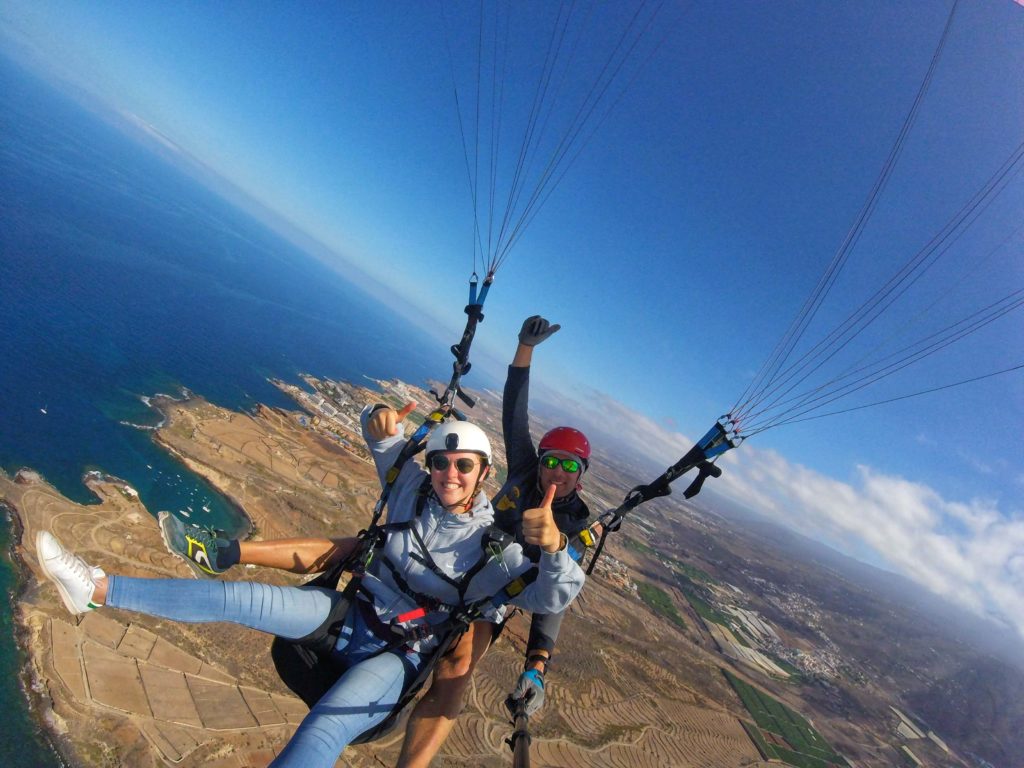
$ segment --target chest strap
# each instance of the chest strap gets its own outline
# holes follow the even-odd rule
[[[386,623],[377,615],[372,596],[364,590],[355,601],[367,626],[377,638],[387,643],[392,648],[403,646],[409,647],[416,642],[455,631],[464,631],[470,624],[483,618],[484,612],[489,606],[498,609],[509,603],[538,577],[538,570],[535,566],[509,582],[500,590],[492,595],[473,602],[452,608],[444,620],[431,624],[404,625],[400,623],[424,617],[427,611],[420,607],[398,616],[394,622]]]
[[[425,478],[418,491],[416,509],[413,519],[400,523],[388,524],[381,527],[375,548],[382,550],[388,535],[392,532],[408,530],[420,551],[411,551],[409,556],[436,576],[454,588],[458,595],[460,604],[464,601],[465,593],[474,577],[484,568],[489,560],[495,553],[488,549],[489,537],[484,535],[484,552],[472,566],[458,579],[451,576],[439,566],[430,554],[429,549],[416,527],[415,522],[421,518],[426,505],[432,494],[429,478]],[[420,605],[428,608],[432,611],[450,609],[454,607],[444,603],[435,598],[412,589],[398,567],[382,552],[380,559],[383,564],[390,572],[395,583],[401,591]]]

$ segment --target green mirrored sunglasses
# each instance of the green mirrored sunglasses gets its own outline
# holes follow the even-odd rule
[[[541,466],[547,469],[552,470],[560,465],[564,471],[571,474],[579,471],[581,467],[579,460],[568,458],[562,458],[552,455],[546,455],[541,460]]]

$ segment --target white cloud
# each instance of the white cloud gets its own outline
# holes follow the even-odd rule
[[[866,545],[891,569],[979,615],[998,613],[1024,637],[1024,519],[1001,512],[992,500],[949,501],[928,486],[862,466],[857,468],[857,482],[847,483],[790,463],[774,453],[748,446],[718,487],[749,504],[756,498],[758,510],[791,527],[849,553]]]
[[[184,155],[188,154],[182,148],[182,147],[153,125],[136,114],[125,110],[118,110],[117,113],[125,122],[139,130],[147,136],[155,141],[160,145],[178,155]]]
[[[1007,622],[1024,638],[1024,513],[1000,509],[993,499],[948,500],[927,485],[881,472],[869,466],[857,466],[854,482],[840,481],[794,463],[773,451],[759,449],[748,443],[736,452],[726,454],[720,461],[727,471],[714,487],[778,522],[849,554],[863,553],[867,548],[877,556],[877,561],[939,595],[981,616],[997,615]],[[598,394],[559,405],[566,417],[588,430],[590,424],[599,424],[602,434],[615,437],[600,442],[607,446],[619,445],[647,455],[662,466],[684,454],[694,441],[667,429],[606,396]]]

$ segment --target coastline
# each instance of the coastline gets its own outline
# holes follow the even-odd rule
[[[11,595],[12,599],[14,640],[18,657],[18,685],[22,695],[27,704],[28,716],[37,726],[39,735],[52,752],[58,764],[66,768],[83,768],[74,756],[74,750],[61,731],[60,724],[52,717],[52,709],[45,694],[46,687],[27,650],[32,634],[18,617],[19,605],[32,585],[32,571],[19,553],[24,531],[24,527],[17,510],[4,499],[0,497],[0,510],[10,526],[10,544],[7,554],[11,561],[14,578],[14,588]],[[0,467],[0,479],[9,479],[4,470]]]
[[[168,425],[172,413],[170,409],[177,404],[187,404],[199,398],[187,388],[182,388],[181,397],[158,393],[151,396],[143,396],[142,399],[145,404],[160,414],[160,422],[152,429],[151,441],[188,471],[207,482],[227,505],[235,516],[243,525],[228,532],[239,538],[249,538],[257,528],[240,500],[218,488],[215,479],[204,473],[202,465],[191,462],[188,457],[161,436],[161,430]]]
[[[34,552],[34,531],[45,526],[103,568],[132,575],[192,577],[191,569],[163,549],[154,518],[129,482],[100,470],[88,470],[80,479],[95,500],[83,505],[66,499],[38,472],[26,467],[13,476],[0,473],[0,502],[11,520],[11,552],[16,578],[13,625],[28,713],[61,763],[71,768],[109,762],[128,765],[154,761],[185,766],[221,765],[215,756],[226,749],[234,756],[223,765],[268,763],[306,710],[277,680],[266,654],[267,638],[238,628],[214,631],[197,625],[176,625],[143,617],[106,619],[121,613],[111,610],[70,618],[38,570]],[[375,470],[352,453],[298,424],[299,414],[259,405],[250,413],[227,411],[194,396],[185,399],[153,397],[152,404],[161,411],[163,424],[151,438],[180,465],[210,485],[230,505],[250,535],[297,536],[322,533],[325,524],[342,535],[357,532],[361,520],[346,510],[364,508],[376,482]],[[213,708],[193,696],[191,721],[167,720],[161,686],[147,686],[149,676],[186,680],[190,691],[212,691],[224,701]],[[261,581],[296,584],[300,579],[289,574],[262,572]],[[85,724],[98,720],[114,736],[98,742]],[[92,677],[100,668],[119,681],[112,689]],[[345,756],[353,766],[370,765],[354,750]],[[235,578],[250,579],[249,569],[238,569]]]
[[[244,529],[230,532],[237,538],[249,538],[256,530],[255,523],[237,498],[225,492],[219,492],[220,497],[227,503],[239,520],[244,523]],[[162,441],[158,433],[153,436],[154,442],[162,448],[172,457],[178,461],[187,470],[213,484],[213,479],[202,472],[203,466],[192,462],[184,455],[177,450],[171,445]]]
[[[0,474],[0,499],[12,518],[12,557],[17,569],[14,621],[25,694],[30,698],[29,714],[62,764],[71,768],[112,762],[128,766],[153,761],[191,767],[221,766],[221,752],[232,753],[223,766],[260,765],[270,761],[306,710],[277,679],[267,656],[268,638],[238,627],[210,630],[211,625],[180,625],[112,610],[71,618],[39,571],[34,552],[34,532],[45,526],[67,543],[75,542],[75,551],[109,571],[131,575],[193,577],[190,568],[164,550],[154,518],[129,482],[100,470],[89,470],[80,478],[95,500],[82,505],[64,498],[40,473],[26,467],[13,477]],[[199,398],[150,398],[163,423],[150,438],[177,463],[210,485],[230,504],[252,536],[268,538],[322,534],[326,527],[336,535],[354,535],[365,523],[379,487],[373,462],[352,445],[362,403],[381,400],[380,391],[346,385],[347,424],[328,418],[315,422],[306,402],[289,394],[308,410],[304,414],[258,404],[250,412],[228,411]],[[165,689],[147,685],[151,677],[171,674],[189,690],[215,691],[223,703],[212,708],[193,695],[188,706],[192,719],[166,715]],[[401,730],[385,740],[346,751],[345,760],[354,768],[395,761]],[[305,580],[287,573],[260,571],[260,581],[295,584]],[[251,569],[235,569],[230,578],[253,579]],[[109,686],[93,676],[100,670],[118,684]],[[403,385],[399,396],[428,397]],[[96,723],[101,723],[102,741],[92,734]]]
[[[28,685],[39,698],[33,714],[70,765],[176,765],[185,768],[236,768],[269,764],[305,714],[307,708],[284,688],[269,660],[270,637],[230,624],[182,624],[110,608],[70,617],[39,569],[34,552],[34,532],[45,527],[89,562],[114,573],[132,576],[194,578],[191,568],[165,550],[152,513],[117,480],[101,473],[86,479],[100,503],[84,505],[68,500],[36,473],[24,475],[20,484],[0,475],[0,493],[22,526],[15,549],[25,581],[17,599],[18,644],[27,657]],[[677,629],[652,617],[642,638],[634,636],[639,602],[633,593],[598,577],[588,586],[588,600],[574,602],[560,642],[557,681],[532,726],[537,761],[597,768],[612,761],[633,764],[685,764],[690,749],[714,734],[715,765],[759,765],[757,752],[735,716],[714,693],[721,685],[717,658],[683,639]],[[353,535],[365,524],[380,489],[375,467],[345,445],[344,421],[325,413],[316,424],[310,413],[260,406],[248,412],[226,410],[197,397],[185,402],[164,402],[168,417],[157,444],[243,509],[257,539],[311,535]],[[505,698],[521,671],[530,622],[519,613],[483,659],[473,677],[462,714],[438,758],[438,765],[501,768],[508,762]],[[395,763],[405,730],[400,726],[384,739],[347,749],[341,761],[351,768],[372,768]],[[342,403],[350,423],[366,402],[414,400],[429,404],[429,394],[400,383],[383,392],[348,385]],[[234,568],[223,578],[283,584],[298,584],[305,578],[265,569]],[[476,420],[500,444],[500,418],[496,401],[477,404]],[[596,660],[626,674],[596,681],[590,672]],[[615,724],[622,715],[630,720],[625,732]],[[665,723],[659,711],[674,713]],[[686,677],[672,670],[681,663]]]

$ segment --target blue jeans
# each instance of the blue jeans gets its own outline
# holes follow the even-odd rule
[[[419,655],[394,651],[377,654],[386,645],[368,631],[358,610],[349,610],[334,654],[346,670],[303,720],[287,745],[271,765],[277,768],[289,766],[333,766],[345,747],[357,736],[385,719],[398,701],[405,685],[424,660]],[[337,591],[316,587],[283,587],[247,582],[204,581],[167,579],[144,579],[110,576],[106,605],[184,622],[231,622],[290,639],[302,638],[320,626],[341,596]]]

